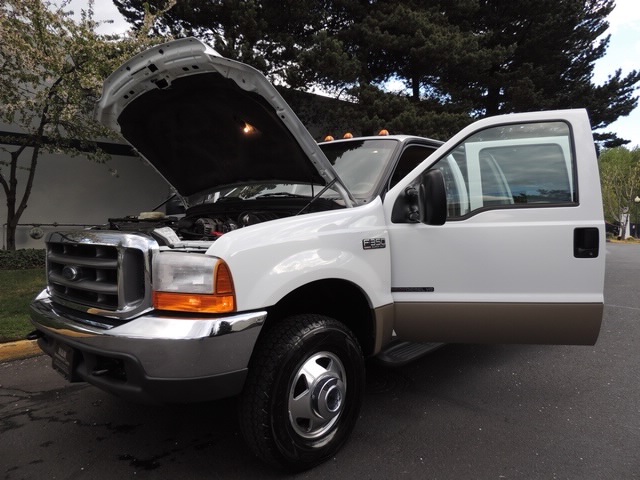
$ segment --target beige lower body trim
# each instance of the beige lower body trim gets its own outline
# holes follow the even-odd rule
[[[399,339],[418,342],[468,343],[566,344],[581,345],[593,345],[598,337],[602,319],[603,303],[577,304],[477,303],[425,303],[395,303],[394,308],[393,328]],[[389,316],[385,315],[384,328],[378,332],[388,330]]]
[[[395,314],[394,306],[392,303],[375,309],[375,336],[374,349],[373,353],[374,355],[380,352],[384,346],[392,340]]]

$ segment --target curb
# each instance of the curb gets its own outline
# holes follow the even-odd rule
[[[24,341],[19,341],[4,343],[0,344],[0,362],[5,362],[33,357],[43,354],[42,350],[38,346],[36,340],[22,340]]]

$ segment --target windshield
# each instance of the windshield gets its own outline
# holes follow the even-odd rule
[[[367,198],[373,194],[383,175],[393,152],[397,145],[397,141],[392,139],[375,139],[373,140],[357,140],[346,142],[325,143],[321,145],[323,151],[350,192],[357,198]]]
[[[397,144],[395,139],[366,139],[345,142],[339,141],[319,145],[353,197],[359,200],[367,200],[375,193]],[[218,202],[227,199],[236,199],[247,200],[272,197],[312,197],[318,194],[325,186],[317,184],[287,183],[275,180],[271,182],[260,182],[230,185],[219,187],[214,191],[210,191],[190,197],[190,204]],[[329,189],[320,196],[324,198],[339,198],[335,191]]]

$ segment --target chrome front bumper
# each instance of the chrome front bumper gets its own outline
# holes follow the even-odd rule
[[[122,324],[102,324],[101,318],[60,307],[52,303],[45,290],[31,303],[31,319],[39,333],[38,344],[42,350],[54,359],[54,366],[72,381],[86,381],[104,390],[135,401],[150,402],[193,402],[210,400],[236,395],[242,390],[250,357],[267,314],[263,311],[238,314],[220,317],[167,316],[153,313],[146,314]]]

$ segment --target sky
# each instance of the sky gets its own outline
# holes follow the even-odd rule
[[[623,76],[634,70],[640,70],[640,11],[637,0],[617,0],[615,8],[608,18],[610,25],[608,32],[611,36],[609,46],[604,57],[596,62],[594,72],[594,83],[599,84],[606,80],[608,76],[613,74],[618,68],[622,69]],[[621,118],[604,130],[614,132],[620,137],[631,141],[627,148],[640,147],[640,105],[629,116]],[[640,93],[640,89],[636,91],[636,96]]]
[[[610,25],[607,34],[611,35],[609,46],[606,55],[596,62],[594,70],[594,84],[601,84],[618,69],[622,69],[623,76],[635,69],[640,71],[640,11],[637,0],[617,0],[615,8],[608,18]],[[629,140],[628,148],[640,147],[640,105],[629,116],[621,118],[607,127],[605,131],[614,132],[619,137]],[[98,31],[102,33],[118,33],[128,30],[128,25],[119,14],[113,3],[109,0],[96,0],[94,6],[95,20],[103,20],[112,19],[115,23],[102,25]],[[70,8],[77,12],[88,5],[88,0],[72,0]],[[635,95],[640,95],[640,86]]]

